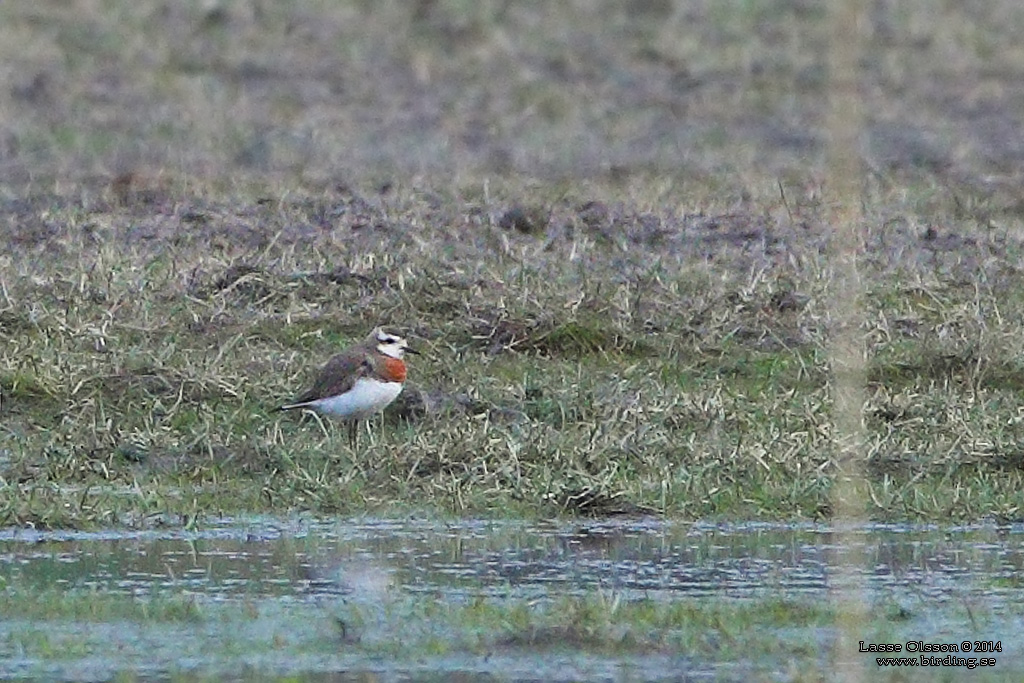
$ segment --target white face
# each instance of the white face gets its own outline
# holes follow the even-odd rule
[[[408,342],[403,338],[380,331],[377,335],[378,344],[377,348],[380,353],[400,360],[408,349]]]

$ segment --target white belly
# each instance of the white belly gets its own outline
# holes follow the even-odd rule
[[[320,399],[310,403],[309,407],[313,408],[319,412],[336,417],[358,419],[362,419],[379,411],[395,400],[402,390],[402,383],[396,382],[383,382],[373,379],[363,378],[358,380],[350,391],[342,395]]]

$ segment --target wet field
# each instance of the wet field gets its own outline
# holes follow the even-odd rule
[[[599,516],[655,510],[672,519],[813,519],[837,515],[833,372],[823,351],[833,344],[831,299],[830,56],[835,44],[827,11],[805,0],[550,3],[456,2],[0,3],[0,388],[0,525],[0,630],[0,679],[453,681],[833,680],[837,592],[863,587],[865,643],[971,644],[995,667],[884,668],[863,653],[864,680],[1014,680],[1022,676],[1021,412],[1024,269],[1023,3],[874,2],[861,66],[864,251],[870,502],[860,514],[890,520],[1014,520],[1011,526],[863,526],[837,537],[837,528],[809,524],[616,522],[478,522],[473,517]],[[302,373],[382,321],[409,332],[429,350],[411,374],[420,396],[368,451],[348,455],[312,425],[267,417],[302,381]],[[412,506],[465,521],[342,519]],[[225,510],[278,515],[225,518]]]
[[[659,521],[531,524],[510,522],[256,519],[224,519],[201,530],[54,532],[13,529],[0,532],[0,583],[4,612],[0,625],[0,677],[74,680],[207,678],[239,680],[293,677],[309,680],[801,680],[799,672],[827,672],[833,637],[828,601],[845,555],[833,542],[833,528],[816,525],[730,524],[667,524]],[[1024,626],[1024,595],[1019,588],[1024,552],[1024,527],[953,527],[874,525],[855,530],[862,568],[844,576],[864,587],[869,613],[867,643],[999,641],[989,680],[1020,679],[1022,647],[1012,635]],[[872,654],[864,654],[869,675],[879,671]],[[953,677],[966,674],[963,667],[943,670]]]

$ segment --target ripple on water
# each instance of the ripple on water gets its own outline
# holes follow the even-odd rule
[[[527,596],[599,587],[669,597],[674,593],[742,597],[764,593],[826,595],[830,578],[829,564],[841,553],[832,540],[834,530],[817,524],[679,524],[657,522],[542,524],[482,521],[444,523],[423,521],[373,520],[346,522],[327,520],[224,519],[203,529],[68,531],[0,530],[0,576],[31,582],[31,577],[61,585],[134,593],[146,588],[181,589],[223,597],[238,595],[297,595],[380,584],[366,577],[383,572],[389,585],[416,591],[520,592]],[[909,526],[872,524],[859,528],[860,552],[867,562],[860,575],[873,589],[912,588],[937,598],[971,589],[992,593],[992,579],[1013,579],[1024,565],[1024,534],[1022,528]],[[1004,599],[1019,603],[1018,591],[1007,591]]]
[[[837,572],[836,565],[851,549],[838,546],[835,528],[817,524],[618,522],[578,523],[540,523],[480,521],[252,519],[222,519],[201,529],[68,531],[0,530],[0,588],[16,586],[21,590],[78,589],[125,596],[186,595],[209,604],[249,605],[259,617],[238,632],[284,644],[317,631],[309,614],[328,614],[337,605],[386,605],[394,595],[440,597],[456,605],[479,600],[526,600],[529,605],[606,590],[626,600],[641,598],[666,602],[688,597],[744,601],[767,597],[811,601],[826,600],[837,580],[855,581],[867,587],[872,602],[984,606],[988,613],[1019,619],[1024,600],[1018,578],[1024,562],[1024,527],[964,526],[950,527],[873,524],[851,529],[863,565],[854,574]],[[150,636],[154,642],[168,641],[166,657],[153,660],[189,669],[187,661],[173,654],[193,646],[202,651],[202,631],[169,624],[146,624],[118,634],[122,643]],[[51,634],[97,625],[40,623]],[[653,655],[630,665],[656,679]],[[0,671],[7,677],[26,665],[10,660]],[[455,665],[465,655],[453,652],[441,667]],[[821,630],[793,637],[823,640]],[[312,655],[292,655],[292,667]],[[80,662],[83,671],[98,664],[92,659]],[[581,660],[572,671],[584,671],[590,664]],[[395,634],[381,629],[381,641]],[[722,676],[721,666],[710,673]]]

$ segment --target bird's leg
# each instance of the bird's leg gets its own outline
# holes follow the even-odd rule
[[[356,448],[358,440],[358,432],[359,420],[350,420],[348,427],[349,444],[353,452]]]

